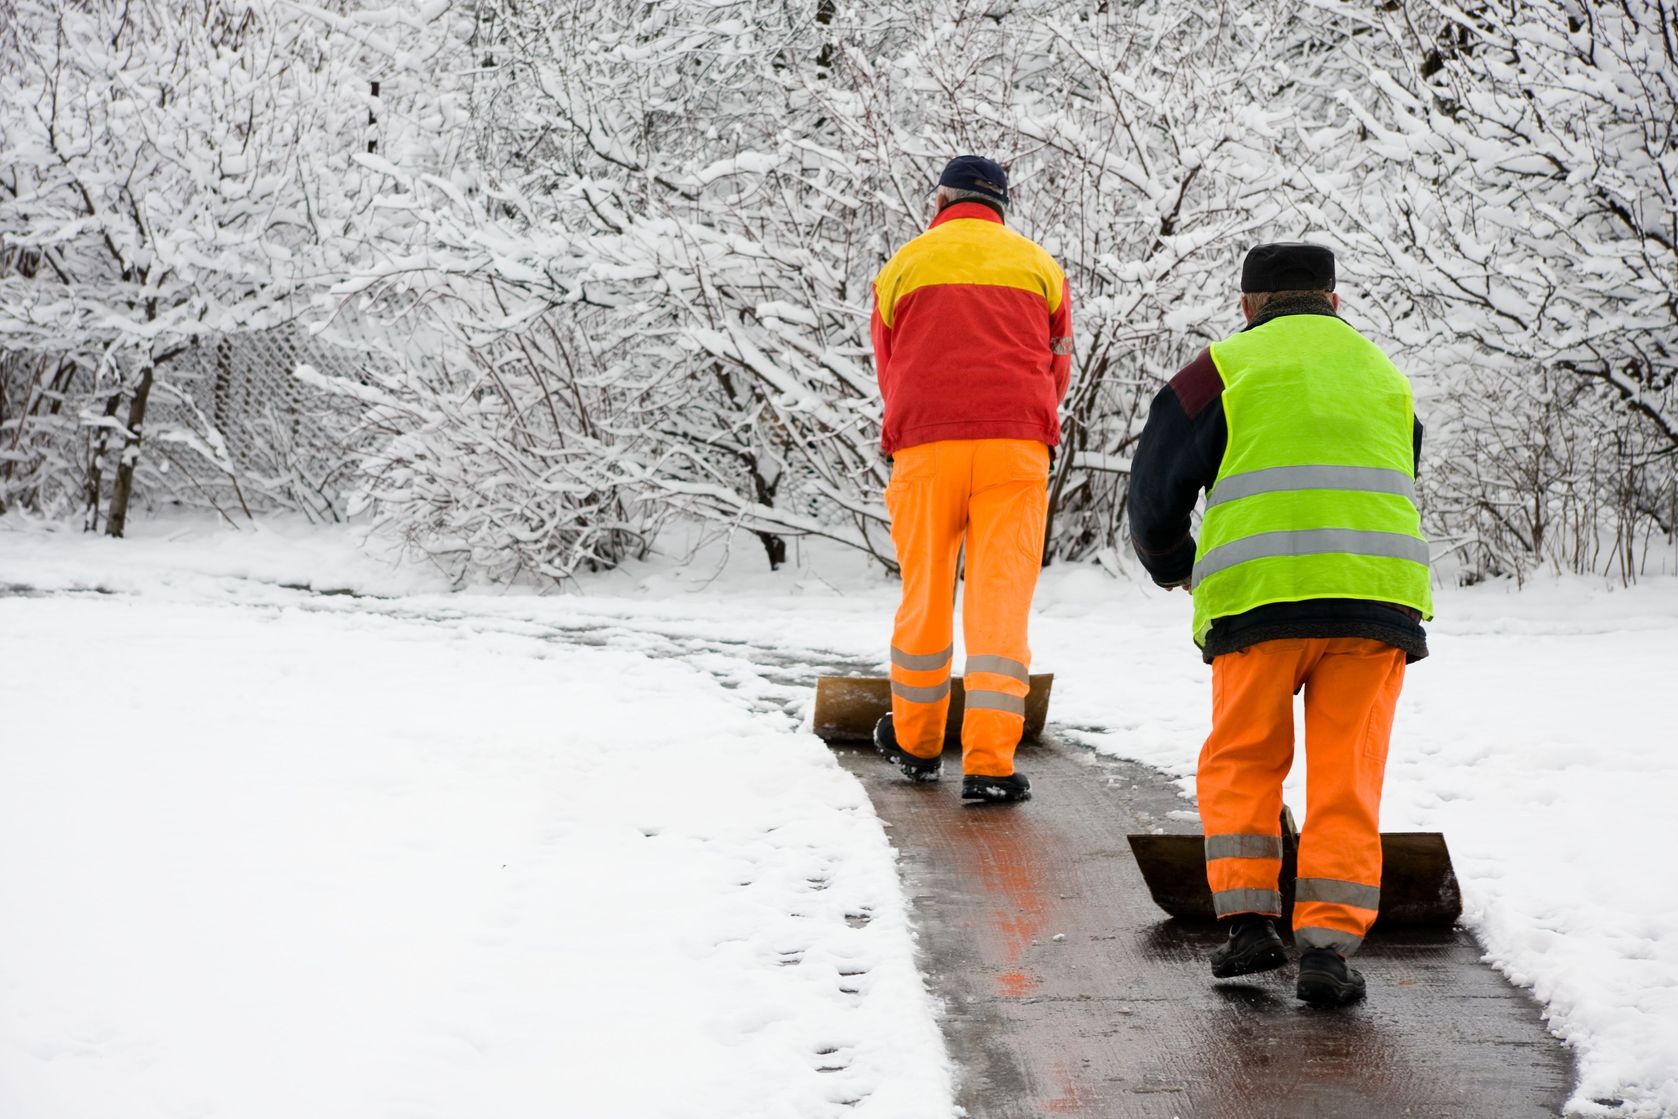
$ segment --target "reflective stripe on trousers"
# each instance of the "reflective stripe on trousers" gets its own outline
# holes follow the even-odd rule
[[[1025,693],[1029,691],[1029,668],[1023,662],[1002,656],[986,654],[971,655],[967,657],[964,673],[965,700],[967,709],[1000,712],[1019,716],[1023,719],[1025,708]],[[997,687],[987,686],[986,676],[999,676],[1022,686],[1024,690],[1018,692],[1007,684]]]
[[[1023,729],[1026,696],[1029,691],[1029,667],[1024,661],[1006,656],[987,653],[970,653],[966,661],[964,676],[965,699],[964,744],[970,726],[976,740],[1008,741],[1011,770],[1012,745],[1017,745]]]
[[[1281,844],[1271,833],[1282,810],[1282,783],[1293,765],[1295,753],[1294,692],[1303,689],[1307,804],[1300,837],[1293,921],[1297,942],[1310,947],[1313,940],[1347,954],[1354,952],[1378,913],[1381,864],[1378,809],[1393,714],[1403,681],[1405,653],[1380,642],[1361,638],[1271,640],[1213,660],[1213,727],[1198,762],[1197,793],[1206,837],[1208,881],[1219,915],[1241,912],[1279,912],[1279,905],[1264,909],[1279,883]]]
[[[931,704],[945,699],[951,694],[951,685],[948,679],[936,685],[920,687],[900,683],[894,679],[891,684],[892,696],[914,703]]]
[[[1278,889],[1246,888],[1235,888],[1216,891],[1212,894],[1216,913],[1220,918],[1243,913],[1256,913],[1279,917],[1281,911],[1281,897]]]
[[[952,644],[938,653],[922,654],[913,654],[905,652],[894,645],[891,649],[891,665],[911,671],[935,671],[947,668],[953,657],[954,648]]]
[[[1379,909],[1380,887],[1333,879],[1300,877],[1295,884],[1295,902],[1321,902],[1375,911]]]
[[[1277,888],[1282,856],[1282,840],[1280,835],[1256,833],[1220,833],[1207,835],[1204,840],[1208,879],[1213,894],[1214,908],[1219,918],[1241,913],[1260,913],[1276,916],[1281,914],[1281,899]]]
[[[968,687],[966,691],[965,708],[970,711],[993,711],[1017,716],[1023,719],[1025,708],[1025,698],[994,690]]]
[[[1221,834],[1205,836],[1205,856],[1208,861],[1225,858],[1275,859],[1281,860],[1283,852],[1281,835],[1247,834]]]
[[[1300,927],[1296,925],[1294,932],[1295,946],[1303,951],[1315,948],[1329,948],[1339,952],[1342,956],[1349,956],[1355,953],[1361,945],[1363,937],[1336,929],[1313,926]]]
[[[891,689],[894,730],[900,744],[911,753],[930,758],[942,752],[942,730],[951,690],[950,668],[954,650],[952,645],[946,645],[940,652],[912,653],[894,644],[891,648]],[[926,734],[922,726],[938,728],[935,734]],[[904,727],[909,728],[909,739],[905,740]],[[923,744],[923,737],[931,740]]]
[[[965,662],[964,675],[987,673],[1006,676],[1020,683],[1029,685],[1029,670],[1026,664],[1006,657],[991,655],[974,655],[970,654]]]
[[[1039,570],[1047,502],[1048,449],[1040,442],[1009,439],[940,441],[897,450],[885,498],[892,520],[892,536],[903,578],[903,593],[893,628],[893,717],[899,743],[912,753],[929,757],[941,749],[948,707],[949,657],[936,652],[953,643],[953,602],[959,558],[966,547],[962,608],[965,644],[969,653],[964,680],[966,706],[962,734],[964,772],[1001,777],[1013,773],[1013,757],[1022,729],[1030,659],[1027,637],[1030,603]]]

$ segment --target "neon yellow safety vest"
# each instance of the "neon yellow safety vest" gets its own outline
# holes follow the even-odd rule
[[[1202,647],[1214,620],[1273,603],[1326,598],[1358,599],[1400,604],[1432,617],[1429,554],[1416,507],[1412,391],[1408,381],[1376,346],[1336,316],[1306,314],[1281,316],[1209,347],[1225,389],[1221,397],[1229,435],[1218,475],[1207,497],[1193,570],[1194,638]]]

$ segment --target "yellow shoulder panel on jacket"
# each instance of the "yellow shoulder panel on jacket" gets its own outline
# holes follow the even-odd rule
[[[1049,254],[1034,242],[998,223],[976,219],[959,219],[939,225],[905,244],[876,277],[874,288],[882,320],[888,328],[894,325],[896,302],[921,287],[949,284],[1012,287],[1042,295],[1048,314],[1060,308],[1064,290],[1064,274]]]

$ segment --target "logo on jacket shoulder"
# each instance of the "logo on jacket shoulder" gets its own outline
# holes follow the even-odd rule
[[[1072,335],[1052,337],[1050,341],[1050,347],[1052,355],[1061,356],[1071,355],[1074,351],[1074,341]]]

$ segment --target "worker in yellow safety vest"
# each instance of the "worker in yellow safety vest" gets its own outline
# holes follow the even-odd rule
[[[1294,695],[1304,694],[1307,807],[1299,844],[1292,931],[1300,956],[1297,997],[1313,1005],[1340,1005],[1365,997],[1364,977],[1346,964],[1377,915],[1382,877],[1378,810],[1393,718],[1407,664],[1428,654],[1421,622],[1432,616],[1429,550],[1420,528],[1414,485],[1421,440],[1410,384],[1379,349],[1338,316],[1334,256],[1324,247],[1301,242],[1258,245],[1245,258],[1241,286],[1246,328],[1203,351],[1156,396],[1134,459],[1130,495],[1131,534],[1137,554],[1157,584],[1193,591],[1193,638],[1212,667],[1213,725],[1198,762],[1197,787],[1212,900],[1230,935],[1211,960],[1219,978],[1273,969],[1287,963],[1279,935],[1282,783],[1294,760]],[[1198,542],[1191,533],[1191,514],[1203,490],[1205,503]]]

